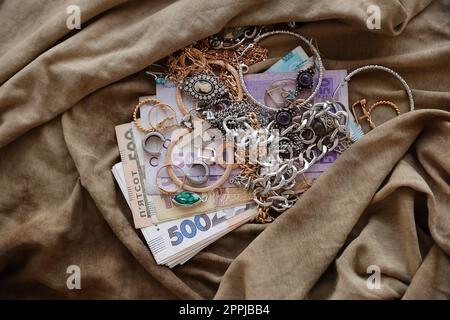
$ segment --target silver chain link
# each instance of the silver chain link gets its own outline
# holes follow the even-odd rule
[[[278,154],[280,149],[276,150],[275,154],[269,154],[270,159],[257,159],[259,167],[255,178],[239,175],[234,178],[232,182],[241,187],[252,191],[254,200],[260,207],[268,207],[280,213],[291,207],[296,201],[298,196],[294,189],[297,176],[303,173],[320,160],[330,151],[343,152],[352,142],[348,125],[348,114],[332,102],[328,102],[317,103],[312,106],[300,116],[294,117],[295,121],[292,125],[281,132],[279,139],[276,139],[272,122],[265,128],[255,131],[246,121],[246,117],[235,118],[234,121],[240,121],[247,130],[245,135],[228,129],[225,122],[229,121],[233,116],[228,117],[224,122],[224,127],[232,133],[237,140],[236,145],[248,146],[250,140],[249,137],[261,134],[261,130],[269,137],[263,140],[255,139],[258,148],[263,145],[270,147],[284,138],[287,133],[294,132],[300,133],[306,129],[312,130],[312,124],[324,117],[329,117],[331,127],[323,137],[316,135],[308,140],[304,139],[305,145],[298,157],[283,159]],[[242,161],[242,155],[236,154],[237,159]]]

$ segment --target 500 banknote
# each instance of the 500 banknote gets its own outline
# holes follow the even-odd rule
[[[155,259],[158,264],[164,264],[171,267],[184,263],[204,248],[221,237],[243,224],[254,218],[256,214],[256,210],[254,204],[245,204],[205,214],[198,214],[193,216],[152,225],[141,229],[148,245]],[[127,188],[123,164],[120,162],[113,166],[112,171],[115,178],[128,204],[131,209],[130,195]]]
[[[146,192],[146,185],[144,172],[145,169],[142,161],[143,155],[142,145],[140,140],[142,135],[133,123],[116,126],[116,134],[122,162],[124,170],[124,178],[127,184],[133,217],[136,228],[141,228],[152,225],[152,224],[194,215],[200,213],[205,213],[214,211],[219,209],[250,202],[252,198],[250,193],[236,187],[228,188],[219,188],[207,193],[207,200],[194,207],[180,207],[173,204],[169,195],[151,195]],[[156,175],[153,183],[156,184]]]

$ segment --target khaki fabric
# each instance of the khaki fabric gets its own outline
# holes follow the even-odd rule
[[[450,18],[449,0],[263,1],[212,0],[150,1],[54,1],[0,1],[0,298],[174,299],[248,298],[331,299],[450,299]],[[130,211],[111,173],[111,166],[120,160],[113,126],[131,121],[131,112],[139,97],[155,92],[143,71],[149,64],[194,41],[215,33],[225,26],[275,23],[298,20],[298,31],[316,41],[327,69],[353,69],[364,64],[377,63],[392,67],[404,77],[413,89],[417,111],[408,113],[406,97],[400,84],[386,74],[377,72],[362,74],[350,82],[350,102],[365,96],[371,102],[387,98],[398,104],[404,114],[389,121],[394,115],[381,109],[373,116],[379,126],[345,152],[330,169],[322,175],[296,205],[268,225],[247,224],[209,246],[185,265],[170,269],[156,265],[139,231],[134,229]],[[297,45],[295,39],[280,37],[265,40],[272,62]],[[68,30],[66,7],[74,4],[81,6],[81,30]],[[67,268],[70,264],[81,267],[81,290],[67,290]],[[381,8],[381,30],[369,30],[366,25],[368,7],[374,4]],[[368,267],[376,265],[381,272],[381,287],[373,290],[367,287]]]

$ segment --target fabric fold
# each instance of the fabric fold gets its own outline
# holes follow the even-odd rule
[[[0,188],[0,298],[204,299],[245,298],[335,299],[450,298],[449,258],[450,254],[449,128],[450,26],[448,1],[359,0],[350,2],[194,0],[168,1],[79,1],[47,1],[1,1],[0,9]],[[298,21],[296,30],[317,43],[327,69],[353,69],[367,63],[383,64],[398,71],[412,87],[418,110],[410,113],[401,84],[382,73],[369,73],[354,78],[349,85],[350,104],[363,97],[373,101],[387,99],[394,101],[402,111],[400,118],[382,110],[373,115],[378,127],[350,148],[314,184],[295,206],[268,225],[248,224],[218,240],[184,265],[171,269],[157,265],[138,230],[134,229],[130,211],[110,171],[113,164],[120,161],[113,126],[131,121],[131,113],[140,96],[154,94],[154,87],[142,72],[148,65],[193,42],[213,34],[226,26],[276,23]],[[274,62],[298,44],[295,40],[278,37],[264,40],[263,45],[269,48],[269,62]],[[69,30],[66,26],[68,5],[78,5],[81,10],[81,30]],[[66,284],[70,265],[80,266],[82,290],[69,290]],[[381,289],[368,289],[368,267],[373,265],[380,268]],[[381,9],[381,29],[368,29],[367,24],[371,4]]]

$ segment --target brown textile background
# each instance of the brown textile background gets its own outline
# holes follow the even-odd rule
[[[450,0],[436,0],[242,1],[234,0],[129,1],[119,0],[95,1],[4,0],[0,4],[0,298],[285,298],[334,299],[338,298],[385,299],[450,298]],[[217,32],[226,25],[264,24],[300,20],[298,31],[315,40],[322,54],[327,69],[352,69],[368,63],[382,64],[393,68],[403,75],[413,89],[418,111],[407,113],[406,98],[399,83],[382,73],[363,74],[350,82],[351,102],[363,96],[374,102],[379,99],[390,99],[399,104],[404,114],[379,126],[342,155],[329,171],[323,174],[295,206],[269,225],[247,224],[213,244],[183,266],[171,270],[156,265],[141,235],[132,225],[131,214],[109,169],[119,159],[114,130],[115,125],[130,121],[132,109],[139,96],[151,94],[153,89],[142,71],[149,64],[196,40]],[[273,38],[263,42],[270,48],[271,62],[298,44],[291,38]],[[71,31],[66,28],[66,6],[76,4],[81,7],[82,29]],[[81,290],[68,290],[66,268],[73,264],[81,266]],[[381,30],[367,30],[367,6],[377,4],[381,9]],[[378,265],[382,272],[380,290],[369,290],[365,284],[369,265]],[[374,118],[379,125],[392,117],[391,112],[379,112]]]

